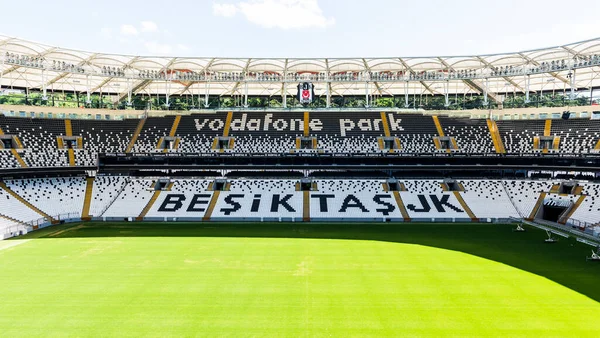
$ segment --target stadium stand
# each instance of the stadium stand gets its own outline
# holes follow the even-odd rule
[[[67,156],[67,150],[58,150],[58,136],[65,136],[65,120],[40,119],[22,118],[6,117],[0,114],[0,127],[6,135],[14,135],[18,136],[25,149],[21,152],[21,156],[28,166],[33,167],[55,167],[68,166],[69,162]]]
[[[175,116],[168,116],[164,117],[148,117],[145,122],[144,126],[133,148],[133,152],[145,152],[150,153],[163,151],[158,146],[159,144],[159,140],[164,137],[169,135],[175,119]]]
[[[45,178],[33,180],[6,180],[7,187],[38,208],[55,219],[76,219],[80,218],[83,205],[83,199],[85,191],[85,179],[78,177],[73,178]]]
[[[129,181],[129,177],[115,176],[100,176],[95,178],[92,195],[92,198],[89,212],[91,216],[101,216],[115,200]]]
[[[105,219],[120,219],[137,217],[141,213],[152,197],[154,193],[153,185],[157,181],[149,179],[142,179],[132,178],[123,189],[121,194],[110,204],[108,208],[101,216]]]
[[[92,166],[96,165],[97,153],[113,153],[124,152],[138,124],[138,120],[109,121],[85,120],[71,120],[73,135],[81,136],[83,139],[83,150],[77,151],[76,164],[82,166]]]
[[[579,153],[588,153],[592,151],[600,138],[600,121],[585,119],[572,119],[568,120],[553,120],[551,128],[551,135],[555,135],[561,138],[559,149],[561,153],[568,153],[572,154]]]
[[[528,120],[524,121],[498,121],[497,124],[503,142],[508,153],[515,153],[519,154],[534,153],[534,137],[544,136],[544,130],[545,122],[542,120]]]
[[[268,179],[266,180],[239,180],[231,181],[227,191],[221,191],[217,201],[211,214],[211,220],[248,220],[275,221],[284,220],[289,221],[293,220],[298,221],[302,219],[303,213],[303,201],[301,192],[296,191],[296,180]]]
[[[516,208],[511,201],[503,186],[501,181],[473,180],[469,181],[462,181],[465,190],[461,194],[475,215],[481,219],[503,219],[513,217],[518,218],[519,214]]]
[[[494,153],[494,146],[489,131],[486,120],[482,119],[454,118],[446,117],[440,117],[439,119],[446,137],[454,137],[457,143],[459,152],[472,153]]]
[[[310,212],[311,220],[324,220],[328,219],[351,220],[374,220],[381,221],[386,219],[401,219],[403,218],[392,194],[385,191],[382,185],[383,182],[378,180],[315,180],[318,191],[310,194]]]

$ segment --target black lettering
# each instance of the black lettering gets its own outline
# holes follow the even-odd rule
[[[232,206],[232,208],[222,208],[220,211],[224,213],[225,215],[229,215],[233,212],[236,212],[241,209],[241,204],[233,200],[240,198],[244,198],[245,195],[237,194],[233,194],[228,196],[223,200],[227,203],[227,204]]]
[[[446,212],[446,211],[443,206],[445,206],[444,205],[453,210],[460,213],[463,213],[464,211],[457,207],[449,203],[448,204],[449,195],[443,195],[440,201],[436,195],[430,195],[430,197],[432,201],[438,212]]]
[[[279,212],[279,205],[283,206],[288,212],[295,212],[295,211],[288,203],[289,199],[290,199],[294,196],[290,194],[285,195],[285,197],[281,199],[279,194],[274,194],[273,197],[271,205],[271,212]]]
[[[314,194],[316,195],[311,195],[311,198],[315,198],[319,199],[320,211],[321,212],[328,212],[328,204],[327,199],[334,198],[335,198],[335,195],[318,195]]]
[[[198,208],[195,207],[198,205],[206,205],[208,204],[211,197],[211,195],[209,194],[195,194],[192,199],[187,209],[187,212],[204,212],[206,209],[202,207]]]
[[[260,194],[256,194],[255,196],[254,194],[254,199],[252,203],[251,210],[249,211],[254,212],[258,212],[259,210],[261,200],[261,196]]]
[[[407,209],[408,209],[415,212],[422,213],[430,212],[431,208],[426,198],[427,197],[423,195],[419,195],[417,196],[422,206],[422,208],[421,209],[417,209],[417,207],[415,205],[411,204],[407,205]]]
[[[346,212],[348,208],[358,208],[364,213],[368,213],[369,211],[364,206],[358,198],[353,195],[348,195],[344,200],[342,206],[339,211],[339,212],[344,213]]]
[[[158,210],[160,212],[173,212],[177,211],[183,206],[183,202],[186,199],[185,195],[181,194],[169,194],[165,199],[161,205]]]
[[[392,204],[382,200],[385,199],[389,199],[392,197],[389,195],[375,195],[373,199],[374,202],[380,205],[387,207],[388,208],[376,209],[376,211],[381,213],[386,216],[388,215],[396,209],[396,207]]]

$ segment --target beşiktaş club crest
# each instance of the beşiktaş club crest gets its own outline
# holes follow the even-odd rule
[[[307,105],[313,102],[314,94],[314,87],[312,83],[308,82],[301,82],[298,86],[298,99],[301,104],[306,105]]]

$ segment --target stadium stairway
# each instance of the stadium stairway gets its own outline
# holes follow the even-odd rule
[[[580,195],[576,202],[559,217],[558,223],[561,224],[566,225],[567,222],[582,204],[587,197],[586,195]]]
[[[13,156],[18,162],[22,168],[26,168],[27,166],[26,162],[22,159],[20,155],[17,151],[16,149],[11,149],[11,152]],[[14,139],[17,143],[18,148],[22,149],[23,147],[18,137]],[[2,129],[0,127],[0,136],[1,136],[5,135]]]
[[[67,119],[65,121],[64,119],[65,129],[65,135],[69,137],[73,137],[72,131],[72,127],[71,120]],[[68,152],[69,166],[75,166],[76,163],[75,158],[74,149],[70,148],[69,147]]]
[[[487,119],[487,123],[493,143],[495,149],[497,154],[505,154],[506,150],[502,141],[502,139],[499,132],[498,127],[495,121],[490,119]]]
[[[461,195],[459,191],[453,191],[453,193],[456,198],[465,212],[466,212],[470,219],[474,222],[478,222],[479,220],[475,215],[467,204],[466,202]]]
[[[59,222],[27,201],[7,186],[5,182],[0,182],[0,188],[2,189],[29,208],[48,220],[53,224],[58,224]]]
[[[600,150],[600,140],[598,140],[594,148],[596,150]]]
[[[172,127],[169,134],[169,137],[175,137],[176,133],[181,120],[181,115],[177,115],[174,120],[173,123]],[[173,149],[178,149],[179,145],[179,139],[176,139],[176,140],[173,145]],[[164,149],[163,152],[166,153],[168,152],[168,149]]]
[[[3,214],[0,214],[0,218],[13,222],[17,224],[19,224],[23,225],[28,226],[28,224],[11,217]]]
[[[94,177],[89,177],[87,178],[86,179],[86,189],[84,203],[81,215],[82,220],[85,221],[89,221],[91,220],[90,209],[92,197],[94,182]]]
[[[405,222],[409,222],[412,220],[411,219],[407,211],[404,203],[399,192],[397,191],[393,191],[393,195],[397,205],[402,215]]]
[[[146,121],[146,119],[141,119],[139,122],[137,127],[126,149],[126,153],[130,153],[132,150],[143,128]]]
[[[529,216],[529,217],[526,218],[526,220],[531,221],[533,221],[538,211],[543,204],[543,202],[547,194],[548,193],[542,192],[539,196],[537,201]]]
[[[203,218],[203,221],[210,221],[210,219],[214,210],[221,192],[222,191],[217,190],[213,192],[213,197],[212,195],[211,200]]]
[[[146,215],[150,210],[160,195],[162,191],[163,190],[156,190],[150,199],[147,204],[136,219],[138,221],[142,221]],[[174,183],[169,183],[169,184],[166,189],[168,191],[172,190],[173,184]]]
[[[304,191],[303,194],[303,222],[310,222],[310,191]]]

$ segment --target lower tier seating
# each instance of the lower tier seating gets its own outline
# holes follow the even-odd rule
[[[238,220],[271,221],[343,220],[382,221],[438,221],[451,222],[474,221],[490,222],[510,218],[529,218],[539,206],[575,208],[569,218],[592,225],[600,224],[600,184],[584,182],[580,184],[583,195],[561,194],[550,191],[561,182],[528,180],[459,180],[449,184],[440,179],[399,179],[398,191],[389,191],[390,187],[384,179],[315,179],[309,183],[291,179],[232,179],[224,182],[213,178],[194,179],[190,178],[173,179],[141,178],[118,176],[95,177],[92,191],[85,193],[90,185],[81,177],[5,180],[6,189],[0,187],[0,228],[16,223],[38,221],[46,215],[56,219],[79,219],[88,205],[90,217],[111,220],[143,218],[150,220],[191,220],[234,221]]]

